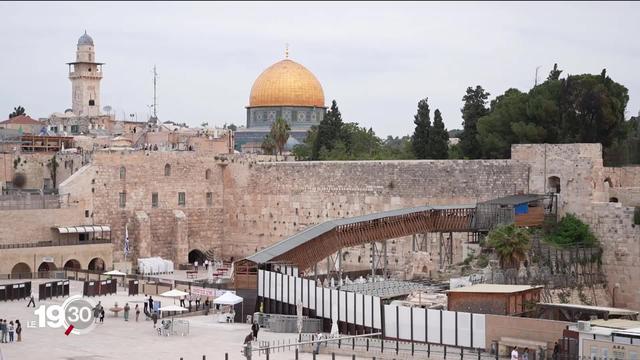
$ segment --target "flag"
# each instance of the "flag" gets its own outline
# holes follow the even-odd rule
[[[125,256],[129,254],[129,250],[130,250],[129,246],[129,242],[128,231],[127,225],[125,225],[125,233],[124,248],[124,252]]]

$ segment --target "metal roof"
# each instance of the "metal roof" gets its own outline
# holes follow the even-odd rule
[[[438,206],[425,206],[393,210],[363,215],[355,217],[332,220],[312,226],[290,237],[264,249],[245,259],[259,264],[266,263],[275,258],[311,240],[340,226],[378,220],[385,218],[400,216],[433,210],[464,209],[475,208],[475,205],[442,205]]]
[[[551,303],[539,303],[538,305],[549,307],[576,309],[588,310],[602,312],[608,312],[611,317],[611,315],[618,316],[630,316],[637,315],[640,313],[637,311],[621,308],[607,307],[599,306],[595,306],[579,304],[573,304]],[[593,320],[592,324],[596,325]],[[613,321],[611,319],[607,321]]]
[[[543,199],[547,196],[544,195],[532,194],[523,194],[519,195],[511,195],[483,202],[485,204],[509,205],[516,205],[520,204],[527,203]]]
[[[101,225],[88,225],[86,226],[60,227],[55,227],[60,234],[83,233],[109,232],[111,231],[109,226]]]
[[[517,285],[486,284],[478,284],[454,289],[447,291],[450,293],[502,293],[506,294],[520,292],[535,289],[540,289],[544,286]]]

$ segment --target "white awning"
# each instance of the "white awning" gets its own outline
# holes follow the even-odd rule
[[[103,225],[92,225],[90,226],[86,226],[64,227],[56,227],[60,234],[83,233],[109,232],[111,227]]]

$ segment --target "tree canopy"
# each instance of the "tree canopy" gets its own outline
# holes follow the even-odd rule
[[[277,118],[271,127],[270,132],[270,136],[275,146],[275,149],[279,155],[282,155],[283,150],[290,135],[290,126],[285,120],[281,118]]]
[[[14,107],[14,111],[13,112],[9,114],[9,118],[11,118],[16,117],[21,115],[25,115],[25,111],[24,107],[20,106],[16,106],[18,107]]]
[[[521,262],[525,260],[528,251],[530,247],[530,237],[525,229],[518,227],[514,224],[502,225],[495,228],[488,233],[487,238],[488,245],[494,249],[500,260],[501,267],[506,268],[518,268]]]
[[[461,109],[463,121],[463,132],[460,136],[460,147],[465,157],[474,159],[481,157],[481,150],[478,141],[477,123],[479,119],[487,114],[489,110],[486,107],[487,100],[490,94],[483,89],[479,84],[476,88],[468,87],[465,94],[462,99],[464,103],[463,108]]]

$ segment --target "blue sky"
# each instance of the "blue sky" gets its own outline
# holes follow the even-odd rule
[[[379,136],[410,134],[413,129],[412,119],[419,99],[428,97],[432,110],[439,108],[449,129],[461,127],[461,99],[467,86],[481,85],[495,97],[511,87],[526,91],[534,84],[536,66],[540,66],[538,79],[544,80],[556,61],[565,74],[598,73],[606,66],[609,76],[629,88],[630,100],[626,115],[636,115],[640,109],[640,77],[638,72],[640,45],[636,38],[640,32],[640,3],[592,2],[551,3],[378,2],[252,3],[124,3],[18,3],[2,2],[0,8],[0,112],[5,117],[19,103],[33,117],[43,117],[71,106],[71,88],[65,63],[74,60],[76,40],[86,29],[95,41],[97,59],[105,63],[101,105],[111,105],[120,119],[134,112],[143,121],[148,115],[148,105],[152,103],[152,67],[157,64],[159,75],[159,118],[196,125],[204,122],[220,125],[227,123],[244,124],[250,89],[255,78],[268,66],[284,57],[285,44],[289,42],[291,58],[309,68],[323,84],[327,105],[333,99],[337,100],[345,120],[373,128]]]

